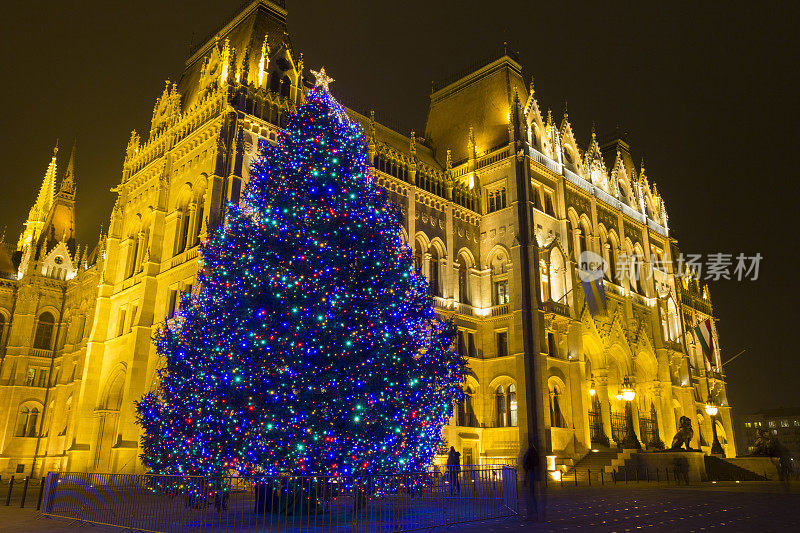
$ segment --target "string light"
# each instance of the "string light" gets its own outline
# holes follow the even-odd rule
[[[276,147],[263,142],[240,205],[228,205],[225,225],[217,228],[202,246],[202,266],[197,293],[183,297],[180,314],[157,333],[156,348],[164,363],[157,387],[137,404],[138,421],[143,428],[142,461],[154,474],[217,475],[233,470],[244,476],[265,476],[280,473],[319,473],[338,475],[419,469],[430,464],[455,402],[461,399],[466,361],[451,350],[455,327],[436,318],[425,278],[414,269],[412,250],[400,239],[401,215],[386,193],[370,181],[365,138],[359,126],[348,119],[343,107],[326,91],[330,80],[321,68],[319,82],[281,131]]]

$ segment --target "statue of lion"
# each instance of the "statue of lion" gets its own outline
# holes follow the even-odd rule
[[[670,447],[670,451],[676,451],[681,450],[684,445],[687,451],[691,451],[690,442],[694,434],[691,421],[687,416],[682,416],[679,420],[679,428],[672,442],[672,446]]]
[[[756,456],[770,456],[774,455],[774,451],[775,445],[774,440],[771,436],[768,429],[761,427],[757,429],[757,437],[754,443],[754,449],[751,455]]]

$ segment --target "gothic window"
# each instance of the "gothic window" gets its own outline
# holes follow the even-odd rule
[[[288,76],[284,76],[281,81],[280,93],[282,97],[287,98],[290,96],[291,81]]]
[[[547,332],[547,352],[549,356],[554,358],[558,356],[558,351],[555,336],[553,332]]]
[[[550,406],[550,423],[551,427],[567,427],[561,410],[560,399],[562,392],[561,387],[557,384],[551,383],[549,388]]]
[[[566,297],[566,268],[564,258],[559,249],[553,248],[550,254],[549,276],[550,290],[550,300],[561,303]]]
[[[34,342],[34,348],[41,349],[50,349],[52,346],[52,339],[54,324],[54,316],[49,312],[44,312],[39,317]]]
[[[423,259],[422,247],[421,242],[417,241],[414,248],[414,266],[417,273],[422,273]]]
[[[273,72],[270,76],[270,91],[276,93],[280,92],[280,78],[278,72]]]
[[[607,263],[608,263],[608,267],[606,270],[607,279],[608,279],[614,283],[618,283],[617,274],[617,257],[615,244],[613,241],[609,243]]]
[[[457,333],[456,342],[456,353],[462,356],[466,355],[464,331],[459,329]]]
[[[472,332],[467,332],[466,340],[467,342],[467,355],[470,357],[476,357],[475,334]]]
[[[510,384],[508,390],[508,402],[509,424],[510,426],[515,427],[518,425],[517,412],[517,399],[516,388],[514,384]]]
[[[463,255],[459,257],[457,268],[458,268],[458,279],[459,301],[462,303],[470,305],[471,301],[469,291],[469,277],[468,266],[466,258]]]
[[[580,260],[580,256],[583,252],[588,250],[587,243],[587,237],[586,232],[579,228],[578,239],[577,259]],[[579,266],[583,269],[584,265]]]
[[[496,427],[507,427],[507,416],[506,418],[507,410],[506,399],[504,387],[502,385],[497,387],[495,397],[496,409]]]
[[[495,394],[495,412],[496,416],[495,423],[495,427],[516,427],[518,423],[518,408],[516,386],[513,384],[509,384],[507,391],[502,385],[497,387]]]
[[[473,391],[471,387],[467,386],[464,390],[464,397],[457,403],[456,420],[456,425],[468,427],[477,427],[477,421],[474,413],[473,400]]]
[[[539,260],[540,280],[540,298],[542,302],[550,301],[550,281],[548,273],[549,270],[546,262],[543,258]]]
[[[188,236],[190,225],[190,211],[187,207],[183,212],[181,216],[181,237],[179,243],[179,251],[183,251],[186,249],[188,242]]]
[[[117,330],[117,336],[122,336],[125,332],[126,310],[125,308],[121,308],[118,313]]]
[[[178,291],[174,289],[170,289],[168,297],[168,303],[166,315],[166,319],[170,319],[174,317],[177,308],[178,298]]]
[[[131,277],[136,269],[135,261],[137,256],[139,244],[137,232],[133,232],[128,239],[128,245],[125,278]]]
[[[496,353],[497,357],[504,357],[508,355],[508,347],[507,332],[503,331],[496,333]]]
[[[502,280],[498,280],[493,283],[493,305],[503,305],[509,303],[509,283],[507,279]]]
[[[145,253],[147,249],[148,245],[149,235],[149,228],[148,228],[141,231],[138,237],[137,250],[135,256],[139,258],[136,262],[136,273],[141,272],[143,268]]]
[[[640,259],[635,253],[630,256],[629,271],[629,282],[631,290],[637,293],[641,291],[640,282],[640,276],[641,264]]]
[[[544,196],[545,200],[545,213],[551,216],[551,217],[555,217],[555,215],[552,192],[545,192]]]
[[[540,211],[544,211],[543,206],[540,194],[542,193],[538,187],[531,187],[531,194],[534,208]]]
[[[437,249],[431,246],[430,251],[429,276],[429,289],[431,295],[440,296],[439,271],[439,258]]]
[[[6,324],[6,319],[4,314],[0,313],[0,347],[4,344]]]
[[[36,427],[40,413],[38,407],[30,407],[24,406],[20,411],[17,428],[16,436],[25,437],[33,437],[36,433]]]
[[[195,227],[193,233],[193,241],[192,246],[197,246],[200,242],[200,236],[202,229],[204,213],[204,201],[203,197],[199,197],[197,201],[196,207],[195,220]]]
[[[501,187],[487,193],[487,212],[490,213],[495,211],[500,210],[506,207],[506,187]]]

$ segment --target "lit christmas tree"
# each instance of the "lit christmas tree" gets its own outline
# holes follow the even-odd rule
[[[202,247],[203,265],[196,294],[184,300],[178,317],[159,332],[156,341],[158,353],[165,359],[158,386],[136,406],[143,430],[143,462],[153,473],[218,476],[233,469],[244,475],[267,475],[281,472],[345,474],[416,470],[429,465],[455,401],[459,400],[466,362],[450,350],[454,328],[436,318],[424,278],[414,269],[412,252],[400,237],[400,215],[383,191],[371,181],[363,133],[328,91],[329,79],[321,69],[317,83],[279,137],[277,146],[263,145],[240,205],[229,205],[224,226],[219,227]]]

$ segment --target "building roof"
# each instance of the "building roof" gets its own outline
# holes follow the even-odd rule
[[[446,82],[434,87],[435,91],[430,95],[430,104],[424,136],[434,145],[434,155],[440,164],[445,164],[446,150],[451,149],[454,165],[469,157],[469,129],[474,128],[476,150],[479,154],[509,142],[509,114],[516,93],[522,102],[526,102],[528,91],[522,77],[522,68],[515,53],[504,47],[502,51],[460,73],[458,79],[450,83]]]
[[[251,81],[257,75],[264,38],[268,35],[268,43],[273,55],[291,47],[287,32],[286,19],[287,13],[284,0],[251,0],[243,5],[232,17],[193,49],[186,63],[186,67],[178,84],[178,91],[182,96],[183,110],[195,103],[202,88],[200,83],[204,65],[214,54],[214,49],[222,45],[226,39],[236,55],[233,59],[236,66],[241,65],[244,54],[248,54],[247,70]]]

